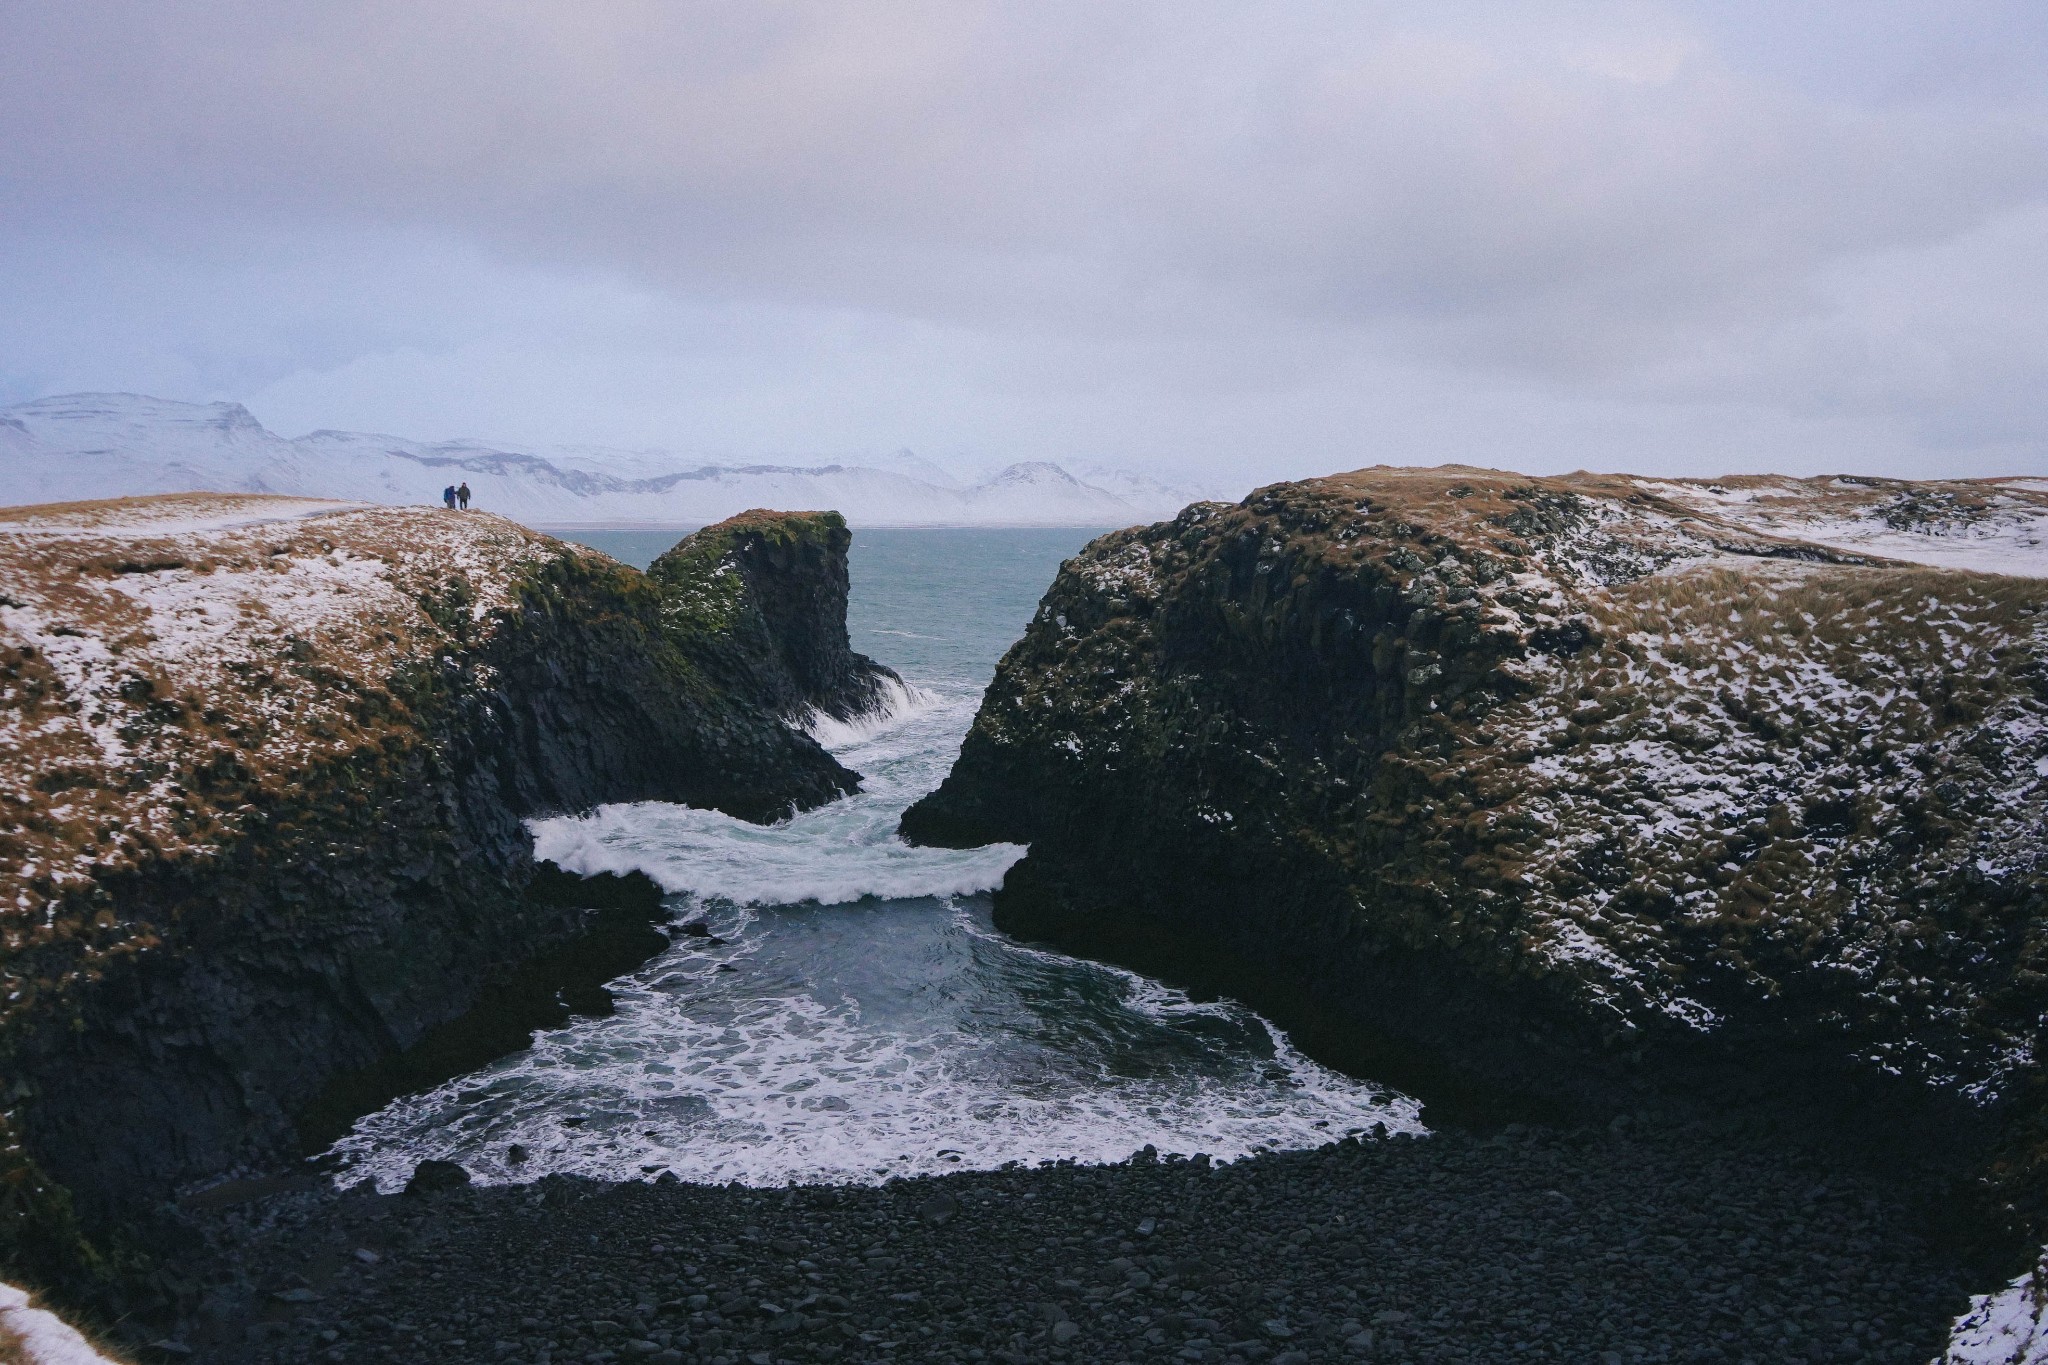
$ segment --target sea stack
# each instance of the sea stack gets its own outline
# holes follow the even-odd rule
[[[833,511],[787,513],[753,510],[695,532],[653,562],[647,574],[664,592],[663,624],[669,635],[726,686],[766,705],[794,725],[825,718],[845,723],[882,713],[904,696],[906,689],[896,672],[851,649],[846,624],[851,534],[842,515]]]

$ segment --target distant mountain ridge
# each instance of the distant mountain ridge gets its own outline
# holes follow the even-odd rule
[[[1015,463],[978,482],[963,483],[942,467],[906,451],[866,464],[713,464],[652,452],[587,449],[553,452],[504,448],[473,441],[424,442],[379,434],[321,430],[293,439],[275,435],[239,403],[192,404],[137,395],[85,393],[42,398],[0,409],[0,506],[193,491],[244,492],[344,498],[389,504],[437,503],[449,482],[469,482],[477,505],[538,526],[685,525],[714,522],[752,507],[838,510],[855,526],[1029,525],[1118,526],[1163,519],[1207,494],[1122,470],[1093,470],[1087,482],[1052,462]]]

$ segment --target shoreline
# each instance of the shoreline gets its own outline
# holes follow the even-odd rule
[[[1673,1124],[1642,1116],[1601,1128],[1444,1129],[1427,1138],[1350,1142],[1221,1164],[1141,1155],[1128,1164],[962,1172],[871,1186],[740,1187],[573,1179],[403,1195],[310,1188],[186,1214],[202,1308],[154,1358],[234,1362],[469,1361],[505,1363],[903,1361],[1263,1361],[1511,1359],[1598,1362],[1812,1360],[1926,1362],[1939,1354],[1985,1270],[1928,1238],[1930,1189],[1767,1140],[1748,1124]]]

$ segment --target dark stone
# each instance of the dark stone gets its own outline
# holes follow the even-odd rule
[[[692,534],[649,566],[649,577],[704,605],[695,613],[671,614],[668,629],[707,669],[740,694],[757,699],[793,723],[819,713],[844,721],[877,711],[902,680],[891,670],[852,650],[846,629],[848,528],[837,512],[789,513],[750,511]],[[732,586],[729,600],[703,588],[706,582]]]
[[[431,1194],[468,1186],[471,1182],[470,1173],[458,1163],[430,1159],[417,1164],[405,1188],[405,1193],[411,1195]]]

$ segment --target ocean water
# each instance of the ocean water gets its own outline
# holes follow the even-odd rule
[[[617,1014],[538,1033],[530,1049],[366,1117],[336,1148],[342,1179],[398,1187],[421,1158],[456,1159],[483,1182],[524,1181],[558,1170],[621,1180],[672,1173],[689,1180],[775,1185],[793,1181],[853,1182],[1010,1162],[1121,1160],[1143,1146],[1228,1160],[1260,1150],[1310,1146],[1373,1126],[1421,1131],[1413,1100],[1317,1066],[1253,1011],[1229,1001],[1200,1001],[1140,975],[1014,942],[992,928],[988,893],[1024,850],[1013,845],[963,851],[909,848],[893,835],[901,810],[944,778],[1000,654],[1021,632],[1054,572],[1092,533],[1042,530],[858,531],[854,537],[849,628],[855,647],[897,668],[912,687],[899,710],[872,725],[834,727],[819,737],[867,780],[858,795],[767,828],[667,803],[636,803],[533,824],[538,853],[579,871],[641,869],[665,886],[675,921],[705,926],[614,986]],[[644,564],[675,538],[660,532],[578,536],[623,559]]]

